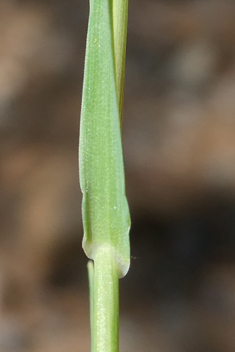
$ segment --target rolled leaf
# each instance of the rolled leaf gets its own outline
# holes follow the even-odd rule
[[[129,237],[130,220],[128,206],[125,194],[125,185],[120,120],[120,95],[117,91],[121,85],[116,82],[116,66],[114,44],[113,9],[113,0],[91,0],[87,40],[81,119],[79,155],[80,177],[80,183],[83,194],[82,209],[84,231],[83,248],[88,257],[94,260],[100,248],[109,248],[115,258],[119,271],[119,277],[123,277],[128,272],[130,260]]]

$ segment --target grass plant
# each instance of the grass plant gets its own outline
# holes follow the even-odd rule
[[[121,126],[123,99],[128,5],[128,0],[90,0],[90,8],[85,63],[81,116],[79,154],[80,184],[83,195],[82,206],[82,211],[84,231],[83,246],[85,252],[92,261],[88,263],[90,295],[90,305],[92,352],[119,352],[119,278],[125,276],[129,268],[130,262],[129,232],[130,224],[129,210],[125,194],[125,185],[121,133]]]

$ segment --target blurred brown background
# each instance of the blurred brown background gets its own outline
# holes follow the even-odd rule
[[[235,2],[227,0],[131,0],[130,4],[123,135],[127,191],[132,217],[131,241],[132,245],[132,262],[130,272],[121,282],[121,352],[235,352],[235,67]],[[81,195],[78,181],[77,152],[85,42],[88,14],[88,0],[0,0],[0,133],[1,137],[0,166],[0,352],[82,352],[90,350],[86,258],[81,249],[82,228],[80,211]]]

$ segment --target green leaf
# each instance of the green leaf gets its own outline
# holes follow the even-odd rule
[[[113,7],[114,2],[110,0],[90,0],[90,12],[88,29],[82,104],[80,138],[79,160],[80,170],[80,182],[83,195],[82,209],[84,228],[83,248],[88,257],[94,260],[100,249],[109,248],[116,261],[119,272],[119,277],[123,277],[128,272],[130,260],[129,237],[130,219],[128,205],[126,199],[120,121],[120,104],[122,95],[121,90],[123,86],[123,72],[124,62],[122,57],[115,58],[115,47],[117,51],[126,44],[120,38],[115,41],[118,36],[118,24],[112,19],[118,8]]]

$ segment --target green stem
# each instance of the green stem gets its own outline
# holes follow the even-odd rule
[[[91,351],[93,351],[94,350],[93,345],[94,338],[93,335],[94,328],[93,330],[94,316],[94,266],[92,261],[89,261],[87,265],[88,273],[89,288],[90,308],[90,322],[91,340]]]
[[[94,298],[93,307],[93,321],[92,325],[93,329],[93,333],[92,352],[118,352],[119,348],[119,285],[118,268],[113,253],[109,248],[105,247],[99,249],[95,255],[94,266],[94,283],[93,300]]]
[[[124,94],[125,69],[126,53],[127,28],[128,14],[128,0],[113,0],[112,7],[113,25],[114,45],[115,59],[116,79],[117,95],[119,107],[120,119],[122,121],[123,100]]]
[[[82,104],[79,152],[80,182],[83,195],[82,209],[84,229],[83,248],[88,257],[94,261],[94,268],[92,261],[88,265],[90,296],[92,352],[118,352],[119,348],[119,277],[124,277],[129,268],[130,260],[129,234],[130,222],[129,210],[125,194],[125,185],[120,122],[122,113],[125,63],[128,0],[90,0],[90,11],[87,41]]]

